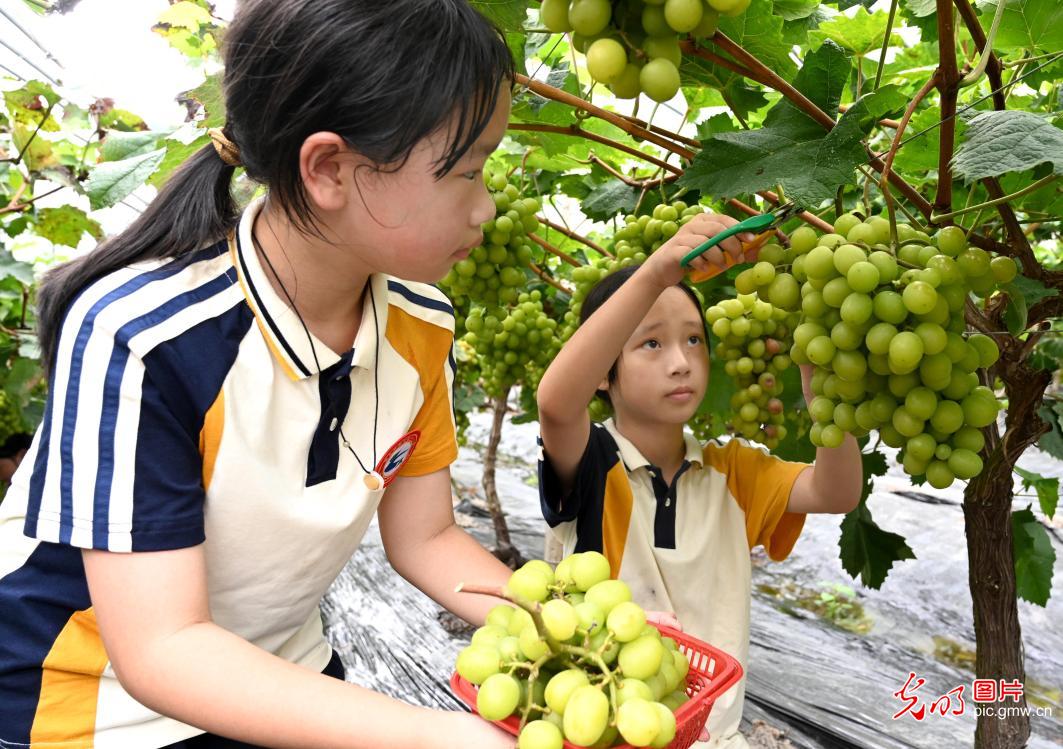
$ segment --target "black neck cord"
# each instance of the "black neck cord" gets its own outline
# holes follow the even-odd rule
[[[354,457],[367,477],[374,477],[377,460],[377,433],[379,402],[378,374],[379,366],[379,324],[375,304],[375,298],[371,276],[367,283],[370,296],[375,331],[373,376],[374,380],[374,391],[373,448],[373,470],[366,468],[344,434],[341,419],[338,431],[343,444]],[[308,341],[319,378],[321,377],[322,371],[311,334],[294,301],[266,253],[252,231],[251,236],[255,248],[264,259],[300,322]]]

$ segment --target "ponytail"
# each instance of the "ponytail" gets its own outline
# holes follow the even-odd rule
[[[213,144],[208,144],[195,153],[175,171],[149,206],[127,229],[102,243],[86,255],[49,271],[44,277],[38,292],[37,326],[42,363],[47,374],[53,371],[63,317],[74,298],[91,283],[127,265],[141,261],[168,258],[189,260],[194,252],[222,239],[237,224],[239,213],[231,192],[231,182],[236,167],[224,162]]]

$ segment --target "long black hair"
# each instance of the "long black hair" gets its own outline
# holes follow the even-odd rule
[[[618,290],[642,266],[635,264],[614,272],[602,279],[588,292],[581,305],[579,320],[580,326]],[[702,309],[702,303],[694,290],[685,283],[681,282],[675,285],[684,292],[691,300],[697,311],[702,323],[705,343],[707,348],[709,340],[707,324]],[[614,384],[618,376],[619,357],[610,368],[607,378],[610,385]],[[611,406],[611,400],[606,390],[597,390],[596,395]]]
[[[447,173],[478,138],[492,116],[502,84],[514,77],[513,59],[500,32],[463,0],[244,0],[225,34],[223,48],[225,65],[224,88],[227,121],[223,132],[237,147],[248,177],[267,186],[295,226],[315,233],[313,212],[299,173],[299,151],[307,136],[322,131],[338,133],[352,149],[383,168],[400,168],[419,141],[447,126],[447,149],[435,166],[437,179]],[[133,262],[169,258],[190,259],[193,252],[220,240],[237,224],[239,211],[230,190],[235,167],[225,164],[209,143],[176,170],[150,206],[132,225],[85,256],[50,271],[38,292],[38,333],[45,369],[54,367],[59,330],[67,308],[80,291],[99,278]]]

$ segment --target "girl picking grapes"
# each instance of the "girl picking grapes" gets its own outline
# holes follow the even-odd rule
[[[323,636],[318,602],[356,548],[375,514],[389,561],[399,573],[445,607],[478,624],[496,601],[453,592],[461,579],[503,585],[510,571],[453,523],[449,468],[457,453],[452,404],[454,311],[434,283],[481,241],[481,224],[495,214],[481,171],[506,130],[513,70],[506,42],[465,0],[246,0],[225,35],[225,126],[172,177],[149,208],[129,229],[48,276],[40,294],[39,333],[51,381],[46,414],[0,510],[0,746],[200,749],[211,747],[513,747],[512,739],[473,715],[414,707],[343,681],[343,666]],[[229,191],[237,166],[267,190],[240,213]]]
[[[605,553],[615,575],[631,585],[634,600],[645,608],[675,612],[687,632],[736,656],[745,666],[748,649],[752,547],[763,545],[773,560],[785,559],[799,536],[807,513],[845,513],[856,507],[861,494],[862,472],[859,448],[851,435],[838,448],[819,448],[814,465],[782,461],[738,439],[701,445],[683,426],[696,413],[708,386],[709,361],[704,318],[694,291],[683,284],[683,255],[734,223],[729,217],[703,214],[694,217],[642,264],[608,275],[588,294],[581,308],[581,325],[546,371],[537,393],[541,430],[540,493],[543,514],[566,554],[591,550]],[[747,746],[738,730],[744,697],[744,680],[717,701],[707,723],[713,746],[732,748]],[[596,394],[612,406],[614,416],[602,424],[592,424],[586,409]],[[692,262],[695,272],[724,264],[718,247]],[[742,248],[734,237],[721,247],[742,259]],[[802,367],[803,387],[809,402],[811,368]]]

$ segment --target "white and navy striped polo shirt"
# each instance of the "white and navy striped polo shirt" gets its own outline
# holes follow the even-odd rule
[[[99,636],[79,550],[154,551],[204,544],[213,621],[273,654],[319,671],[331,658],[317,607],[322,596],[357,547],[385,491],[368,491],[355,458],[338,443],[340,426],[364,464],[372,462],[374,402],[380,398],[375,450],[384,475],[422,475],[447,467],[458,454],[452,408],[454,310],[436,288],[379,275],[370,278],[378,318],[374,324],[369,293],[353,349],[337,354],[315,339],[319,376],[307,335],[292,309],[277,296],[258,261],[249,235],[260,202],[248,208],[234,237],[196,253],[188,262],[160,261],[135,265],[104,276],[77,295],[64,320],[44,419],[0,509],[0,746],[148,749],[168,745],[202,731],[157,714],[134,701],[118,684]],[[413,450],[403,436],[420,432]]]
[[[615,575],[631,587],[634,600],[648,610],[674,612],[686,632],[736,657],[745,669],[747,664],[751,591],[751,549],[762,544],[772,559],[782,560],[789,554],[803,527],[805,515],[787,512],[790,491],[796,478],[809,465],[784,461],[739,439],[701,445],[693,435],[684,433],[686,456],[670,485],[659,470],[609,421],[592,425],[572,489],[564,495],[547,453],[540,453],[539,482],[542,512],[553,534],[563,545],[563,555],[592,550],[605,554]],[[716,701],[707,726],[717,745],[725,746],[736,733],[741,717],[746,678]]]

